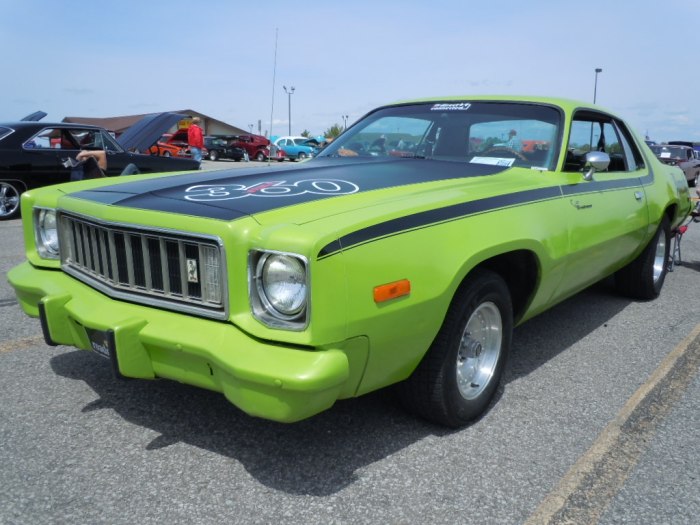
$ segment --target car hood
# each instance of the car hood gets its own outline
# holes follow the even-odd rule
[[[117,140],[122,147],[129,151],[134,151],[145,152],[160,139],[162,135],[183,119],[188,118],[188,115],[170,112],[147,115],[130,127],[123,133],[119,136]]]
[[[323,158],[307,162],[297,167],[276,169],[272,172],[263,168],[239,169],[192,173],[123,183],[72,193],[71,197],[117,206],[167,212],[223,220],[232,220],[285,207],[376,190],[442,180],[492,175],[504,171],[507,167],[420,159],[356,160]]]
[[[41,120],[48,115],[47,114],[47,113],[43,111],[39,110],[22,118],[21,121],[34,122],[40,121]]]

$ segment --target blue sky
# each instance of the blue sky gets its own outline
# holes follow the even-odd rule
[[[282,85],[296,87],[291,99],[292,134],[307,130],[316,136],[348,115],[349,124],[377,105],[408,98],[478,94],[514,94],[552,96],[592,101],[596,67],[604,69],[598,76],[597,102],[626,119],[638,132],[657,140],[700,140],[698,37],[700,30],[700,3],[696,0],[590,0],[582,2],[555,0],[447,1],[384,0],[343,2],[148,1],[0,0],[0,32],[3,44],[0,87],[0,121],[16,120],[40,108],[50,114],[45,120],[60,120],[66,116],[104,117],[190,108],[245,129],[261,121],[262,131],[282,136],[288,132],[288,99]]]

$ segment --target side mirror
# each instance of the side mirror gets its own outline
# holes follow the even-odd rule
[[[584,180],[592,182],[594,173],[606,170],[610,163],[610,158],[607,152],[591,151],[586,154],[584,167],[587,171],[583,175]]]

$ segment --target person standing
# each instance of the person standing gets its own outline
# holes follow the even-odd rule
[[[203,132],[200,126],[201,120],[199,117],[194,117],[188,129],[188,143],[192,157],[196,161],[201,163],[202,159],[203,137]]]

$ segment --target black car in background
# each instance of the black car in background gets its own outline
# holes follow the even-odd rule
[[[65,161],[69,158],[74,159],[81,149],[101,149],[107,152],[107,176],[120,175],[130,163],[141,173],[150,173],[195,170],[199,168],[199,163],[191,159],[173,158],[136,153],[135,151],[145,151],[144,144],[150,142],[152,136],[159,137],[164,131],[160,128],[176,118],[169,115],[167,120],[162,114],[155,118],[144,119],[144,125],[134,124],[132,134],[129,129],[121,136],[126,139],[121,143],[103,128],[82,124],[60,123],[44,123],[36,121],[21,121],[9,123],[0,123],[0,220],[16,217],[19,213],[20,195],[25,191],[33,188],[70,181],[72,168]]]
[[[232,146],[229,140],[220,137],[206,136],[204,139],[204,145],[208,152],[207,157],[209,160],[216,161],[220,159],[231,159],[238,162],[246,158],[246,151],[240,147]]]

